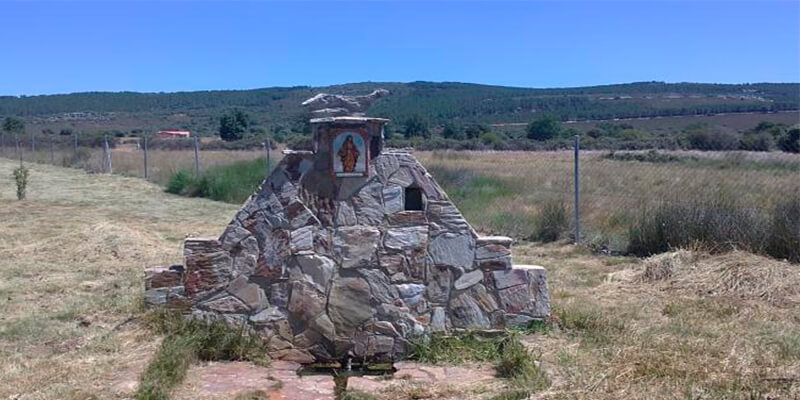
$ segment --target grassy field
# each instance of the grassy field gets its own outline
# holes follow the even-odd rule
[[[624,161],[606,158],[607,152],[587,151],[581,153],[581,212],[587,244],[621,250],[626,246],[629,227],[642,210],[660,203],[681,203],[691,200],[701,200],[727,197],[735,199],[739,207],[767,209],[780,200],[800,194],[800,156],[784,153],[712,152],[659,152],[676,156],[679,162],[650,162]],[[520,238],[532,237],[541,216],[541,205],[557,201],[571,208],[573,203],[573,152],[558,152],[417,152],[417,156],[445,188],[466,216],[479,229],[487,233],[510,234]]]
[[[740,252],[715,255],[685,251],[645,259],[595,255],[562,242],[545,245],[521,243],[514,252],[515,262],[547,266],[555,313],[553,323],[539,332],[525,335],[521,339],[537,355],[551,385],[533,397],[547,399],[797,398],[800,394],[800,327],[800,276],[798,266]],[[10,175],[16,161],[0,159],[0,294],[0,398],[25,399],[129,399],[146,365],[161,343],[142,323],[142,267],[180,262],[180,243],[186,235],[217,235],[237,209],[237,205],[168,195],[159,186],[134,178],[85,173],[81,171],[33,164],[27,201],[16,201]],[[425,163],[464,163],[504,178],[503,168],[471,158],[441,161],[434,154],[422,154]],[[441,399],[489,397],[490,393],[431,392]],[[395,392],[391,400],[412,398]],[[535,178],[535,163],[526,170]]]
[[[150,265],[166,265],[182,262],[182,240],[187,235],[216,235],[232,216],[238,206],[201,199],[188,199],[166,194],[161,187],[136,178],[91,174],[82,171],[32,164],[27,201],[16,202],[11,172],[17,162],[0,158],[0,292],[0,392],[0,398],[47,399],[127,398],[159,342],[134,319],[141,314],[143,267]]]

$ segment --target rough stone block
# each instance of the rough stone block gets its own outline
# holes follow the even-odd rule
[[[185,258],[186,269],[184,279],[187,295],[191,297],[224,287],[229,281],[232,270],[232,261],[229,253],[225,251],[218,251],[213,253],[193,252]]]
[[[370,304],[370,292],[368,283],[364,279],[356,278],[337,277],[333,280],[328,300],[328,314],[335,328],[337,335],[341,337],[350,337],[358,327],[374,315],[375,311]]]
[[[473,268],[474,254],[474,239],[471,235],[463,234],[446,233],[432,238],[428,250],[434,265],[446,265],[468,270]]]
[[[483,270],[477,269],[472,271],[463,273],[454,283],[454,288],[457,290],[461,290],[466,289],[482,281],[484,277]]]
[[[384,206],[385,213],[390,214],[396,213],[404,210],[404,190],[401,186],[393,185],[387,185],[382,191],[383,202]]]
[[[333,244],[334,252],[342,268],[351,268],[363,266],[367,266],[375,261],[377,256],[376,252],[380,238],[380,231],[376,228],[364,226],[357,226],[353,227],[345,227],[337,230],[334,236],[334,242]]]
[[[428,226],[411,226],[413,227],[391,228],[387,230],[384,240],[384,247],[391,250],[400,251],[418,251],[424,249],[427,244],[428,238]]]
[[[145,270],[145,289],[148,290],[157,288],[181,286],[184,267],[179,265],[170,267],[158,266],[150,267]]]

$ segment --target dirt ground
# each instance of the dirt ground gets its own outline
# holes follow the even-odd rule
[[[532,397],[551,399],[717,399],[740,398],[787,399],[800,398],[800,266],[739,252],[713,256],[685,250],[643,260],[595,255],[565,243],[545,245],[522,243],[516,246],[515,263],[547,266],[554,310],[552,325],[542,331],[526,335],[523,340],[537,354],[550,379],[550,387]],[[0,389],[0,399],[130,399],[139,375],[160,341],[140,325],[143,267],[180,262],[181,242],[186,235],[216,236],[236,211],[237,205],[167,195],[161,188],[137,178],[93,174],[42,165],[32,165],[27,201],[16,201],[11,171],[19,164],[0,157]],[[470,398],[468,393],[440,395],[430,390],[432,398]],[[404,399],[405,394],[386,393],[394,400]]]

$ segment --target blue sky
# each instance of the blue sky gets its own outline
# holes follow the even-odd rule
[[[455,81],[530,87],[563,87],[651,80],[733,83],[748,82],[800,82],[800,1],[691,2],[687,1],[559,2],[352,2],[84,2],[0,2],[0,95],[25,95],[90,91],[172,91],[214,89],[241,89],[272,86],[310,85],[314,86],[361,81]]]

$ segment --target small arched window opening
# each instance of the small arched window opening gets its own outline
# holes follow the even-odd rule
[[[421,189],[417,187],[406,187],[404,195],[404,209],[407,211],[420,211],[424,210],[424,204],[423,195]]]

